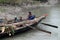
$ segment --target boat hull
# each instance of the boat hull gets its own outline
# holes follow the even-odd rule
[[[30,29],[31,29],[31,28],[27,26],[23,28],[18,30],[15,30],[15,34],[21,33]],[[46,18],[46,16],[45,16],[40,19],[39,20],[39,21],[31,25],[28,25],[34,27],[39,24],[42,20]],[[0,36],[0,38],[6,36],[10,36],[6,33],[1,33]]]

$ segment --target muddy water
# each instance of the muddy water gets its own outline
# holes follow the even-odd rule
[[[59,40],[60,35],[59,34],[60,32],[59,31],[60,31],[60,27],[59,27],[60,25],[59,23],[60,23],[60,6],[50,6],[50,7],[37,7],[37,8],[28,8],[27,10],[26,8],[20,8],[20,7],[9,7],[7,8],[7,7],[4,7],[2,8],[4,10],[3,8],[5,8],[6,11],[4,11],[3,12],[1,11],[1,13],[3,13],[3,16],[5,16],[7,14],[7,16],[11,18],[11,15],[13,19],[15,16],[18,16],[19,17],[19,16],[22,16],[23,18],[26,18],[27,17],[28,11],[31,11],[33,15],[33,14],[37,16],[40,16],[44,14],[48,14],[47,18],[45,20],[42,21],[43,23],[48,23],[49,24],[55,25],[58,26],[59,28],[57,29],[57,28],[53,28],[49,26],[43,25],[41,23],[38,24],[38,27],[41,28],[41,29],[46,30],[52,32],[52,34],[51,35],[47,33],[38,30],[29,30],[29,31],[23,33],[12,37],[9,37],[9,38],[3,38],[3,39],[0,39],[0,40]],[[5,14],[4,14],[5,13]],[[4,18],[4,17],[3,18]]]

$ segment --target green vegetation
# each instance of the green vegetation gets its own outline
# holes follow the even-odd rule
[[[0,0],[0,3],[5,3],[3,2],[7,3],[5,2],[10,3],[14,3],[22,1],[27,1],[25,0]]]
[[[32,3],[30,1],[38,1],[40,0],[31,0],[27,1],[29,0],[0,0],[0,4],[12,4],[13,5],[17,4],[18,5],[23,3],[23,2],[28,4],[28,2]],[[36,2],[32,2],[34,3]]]
[[[11,4],[15,5],[16,4],[20,4],[27,1],[28,0],[0,0],[0,4]]]
[[[10,3],[15,2],[15,0],[0,0],[0,3]]]

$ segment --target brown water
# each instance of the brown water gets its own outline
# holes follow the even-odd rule
[[[20,8],[20,7],[9,7],[7,8],[7,7],[3,7],[2,9],[4,8],[6,8],[5,10],[7,10],[7,11],[5,11],[7,13],[4,16],[7,14],[7,16],[10,15],[10,18],[12,16],[14,18],[14,16],[18,16],[19,17],[19,16],[23,16],[24,19],[27,15],[28,14],[28,11],[31,11],[32,12],[32,14],[36,15],[36,16],[40,16],[44,14],[48,14],[47,18],[45,20],[41,21],[45,23],[52,24],[52,25],[55,25],[59,27],[57,30],[56,28],[53,28],[49,26],[45,26],[46,25],[38,24],[38,27],[44,30],[46,30],[52,32],[52,34],[51,35],[47,33],[41,31],[38,31],[38,30],[30,30],[21,34],[12,37],[9,37],[9,38],[3,38],[3,39],[0,39],[0,40],[59,40],[59,37],[60,37],[59,33],[60,33],[60,27],[59,27],[60,25],[59,23],[60,23],[60,6],[50,6],[50,7],[45,7],[43,6],[43,7],[37,7],[37,8],[28,8],[27,10],[26,8]],[[9,13],[9,12],[12,12],[12,13]],[[14,10],[14,12],[12,10]],[[8,10],[10,10],[8,11]],[[19,11],[17,12],[17,11]],[[4,14],[4,12],[3,13]],[[13,16],[13,15],[15,15]],[[14,12],[15,12],[15,13]],[[9,14],[8,13],[9,13]],[[20,15],[19,15],[20,14]]]

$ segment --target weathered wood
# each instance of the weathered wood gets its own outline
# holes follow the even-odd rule
[[[4,24],[2,24],[2,25],[0,24],[2,26],[5,27],[6,26],[8,27],[7,29],[9,29],[9,25],[10,27],[14,28],[13,30],[19,30],[19,29],[23,29],[23,28],[29,27],[29,26],[34,25],[36,21],[38,23],[43,18],[47,16],[41,16],[41,17],[36,18],[32,20],[26,20],[27,21],[17,22],[17,23],[6,24],[4,23]],[[15,25],[24,25],[22,27],[19,27]],[[5,32],[5,29],[3,33],[7,33],[7,32]],[[11,31],[8,31],[9,34]],[[2,33],[0,33],[1,35]],[[5,28],[6,29],[6,28]]]

